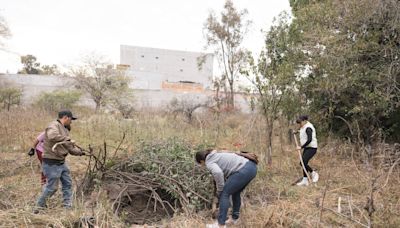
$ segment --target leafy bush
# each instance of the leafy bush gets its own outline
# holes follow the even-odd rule
[[[0,103],[3,108],[8,110],[9,111],[12,105],[19,105],[21,101],[22,93],[22,89],[14,87],[7,87],[3,88],[0,88]]]
[[[129,89],[125,89],[125,91],[121,91],[118,95],[112,97],[109,102],[109,107],[111,108],[119,111],[123,118],[128,119],[133,117],[135,110],[135,100],[133,95],[133,91]]]
[[[45,110],[52,111],[57,111],[61,109],[69,109],[80,99],[81,95],[81,93],[77,91],[54,91],[52,92],[45,92],[40,95],[36,102],[36,105],[45,109]]]
[[[187,96],[180,99],[175,98],[171,100],[169,104],[167,106],[167,110],[171,113],[175,114],[175,115],[179,114],[183,114],[186,118],[186,122],[191,123],[193,118],[194,112],[198,109],[203,107],[209,107],[210,105],[210,100],[201,100],[197,97],[189,96]]]

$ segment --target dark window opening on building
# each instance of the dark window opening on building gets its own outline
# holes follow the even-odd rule
[[[180,69],[180,72],[183,72],[183,69]]]
[[[144,55],[141,55],[142,58],[144,58]]]
[[[185,61],[185,58],[182,58],[182,61]]]
[[[156,55],[155,59],[159,59],[158,55],[157,57]]]
[[[196,82],[190,81],[179,81],[179,83],[192,84],[196,84]]]

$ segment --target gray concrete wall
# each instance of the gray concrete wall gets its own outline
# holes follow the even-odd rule
[[[139,108],[153,107],[164,108],[175,98],[179,100],[193,101],[193,103],[201,103],[213,98],[214,91],[209,90],[204,93],[192,93],[188,92],[184,93],[174,92],[176,91],[154,90],[135,90],[135,97],[136,103]],[[250,105],[248,99],[244,95],[240,94],[235,94],[235,104],[237,108],[244,112],[250,112]]]
[[[38,96],[44,92],[49,92],[57,90],[74,90],[73,81],[69,78],[60,76],[48,75],[35,75],[13,74],[5,74],[0,76],[0,83],[5,83],[11,86],[15,86],[23,89],[22,104],[30,104],[34,102],[38,97]],[[83,95],[78,104],[83,105],[94,107],[94,103],[87,95]]]
[[[130,86],[135,90],[135,97],[137,108],[143,108],[147,107],[156,108],[165,108],[174,98],[181,99],[187,99],[192,100],[195,102],[201,102],[206,100],[213,96],[214,91],[210,90],[206,90],[201,92],[197,91],[189,91],[163,90],[158,83],[158,78],[154,81],[145,79],[149,77],[162,77],[160,74],[144,72],[133,72],[133,79]],[[24,75],[12,74],[10,75],[0,75],[0,83],[8,82],[11,85],[19,87],[23,89],[23,95],[22,102],[25,104],[33,103],[42,92],[50,92],[56,90],[65,90],[74,89],[72,79],[67,77],[42,75]],[[236,94],[235,99],[236,106],[240,108],[242,111],[246,112],[250,111],[248,102],[244,96],[240,94]],[[78,104],[91,107],[95,106],[94,102],[90,99],[88,95],[83,95]]]

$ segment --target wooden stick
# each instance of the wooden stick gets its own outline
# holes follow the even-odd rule
[[[294,186],[301,181],[303,177],[301,177],[297,179],[290,185]]]
[[[317,228],[318,228],[321,223],[322,219],[322,217],[324,206],[325,199],[327,191],[328,187],[329,189],[330,172],[329,173],[328,178],[325,182],[325,188],[323,194],[321,205],[321,208],[319,216],[319,222],[317,224]]]
[[[306,169],[302,158],[301,151],[300,149],[297,149],[298,146],[299,148],[298,142],[295,134],[294,136],[296,147],[297,152],[298,150],[298,153],[302,167],[304,172],[306,173],[308,181],[310,182],[308,183],[312,183],[312,180],[309,175]]]
[[[111,160],[114,160],[115,157],[117,152],[120,148],[120,147],[123,142],[125,138],[126,134],[127,133],[123,132],[123,135],[121,140],[119,144],[115,150],[113,154],[113,156]]]
[[[352,196],[350,196],[352,195],[348,196],[348,201],[350,213],[352,220],[354,216],[353,216],[352,201]]]

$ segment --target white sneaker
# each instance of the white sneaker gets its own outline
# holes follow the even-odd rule
[[[319,180],[319,176],[317,172],[315,171],[314,170],[311,174],[312,178],[312,182],[314,182],[314,183],[318,181]]]
[[[222,226],[221,224],[221,226],[217,223],[219,222],[217,222],[210,224],[206,224],[206,228],[226,228],[226,226],[224,225]]]
[[[309,183],[308,182],[307,177],[303,177],[302,182],[301,180],[298,184],[297,182],[297,186],[308,186]]]
[[[239,223],[239,219],[233,219],[231,216],[227,221],[226,219],[226,224],[229,225],[237,225]]]

